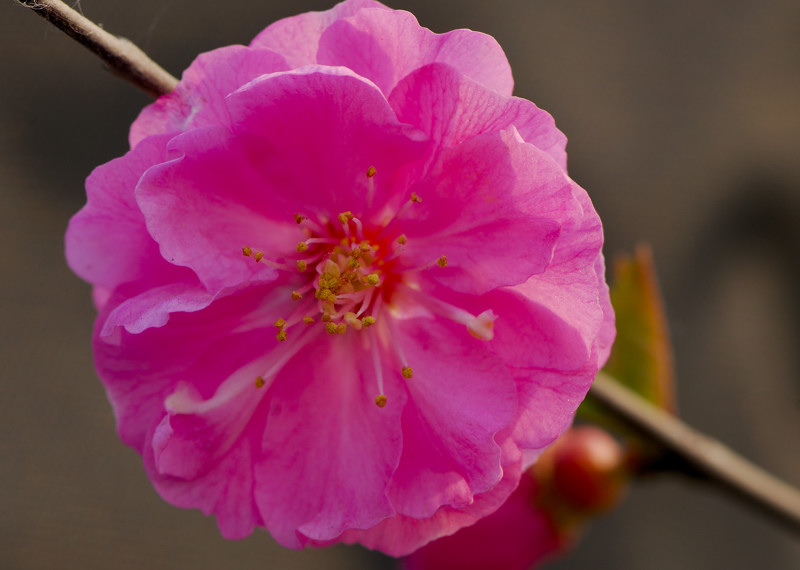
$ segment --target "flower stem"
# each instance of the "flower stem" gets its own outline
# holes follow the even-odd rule
[[[732,451],[721,443],[695,430],[676,417],[651,404],[604,373],[600,371],[590,391],[590,396],[639,433],[679,459],[678,469],[700,474],[703,478],[716,484],[784,523],[796,531],[800,531],[800,491],[773,476]]]
[[[16,0],[21,4],[31,9],[93,52],[106,62],[113,73],[125,79],[155,98],[174,90],[178,80],[149,58],[145,53],[129,40],[112,35],[59,0]]]

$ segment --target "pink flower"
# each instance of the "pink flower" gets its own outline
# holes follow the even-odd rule
[[[610,347],[614,320],[603,275],[601,224],[586,194],[566,174],[565,140],[549,115],[527,101],[511,97],[512,79],[505,56],[493,38],[463,29],[439,36],[419,26],[413,16],[369,0],[348,0],[327,12],[306,14],[274,23],[248,46],[229,46],[197,57],[174,92],[145,109],[130,129],[131,152],[96,169],[87,181],[88,204],[73,218],[66,236],[69,266],[93,285],[99,312],[94,338],[95,364],[113,405],[121,439],[139,451],[155,488],[168,502],[214,514],[225,537],[240,539],[261,525],[286,547],[358,542],[394,555],[404,555],[495,510],[517,486],[522,469],[566,428]]]

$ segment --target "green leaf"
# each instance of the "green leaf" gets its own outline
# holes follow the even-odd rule
[[[649,246],[642,245],[637,247],[633,256],[620,257],[613,263],[613,280],[611,290],[611,299],[616,315],[617,335],[613,349],[604,371],[624,385],[654,404],[670,412],[675,412],[673,355],[662,298],[658,286],[652,252]]]

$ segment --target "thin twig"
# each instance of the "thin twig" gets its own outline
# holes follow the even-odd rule
[[[651,404],[617,382],[612,378],[601,372],[597,377],[590,392],[591,396],[640,433],[675,455],[706,478],[787,524],[796,531],[800,531],[800,491],[781,481],[737,454],[719,442],[693,429],[676,417]]]
[[[112,35],[59,0],[16,0],[22,5],[32,9],[38,14],[99,56],[115,74],[127,80],[154,98],[172,91],[175,87],[178,80],[153,61],[141,50],[129,40]]]

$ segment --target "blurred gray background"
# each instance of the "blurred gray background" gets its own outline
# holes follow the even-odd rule
[[[516,76],[516,92],[550,111],[569,138],[570,174],[589,191],[606,225],[608,258],[644,240],[652,244],[670,317],[677,358],[680,410],[688,422],[718,438],[795,485],[800,485],[800,278],[800,3],[796,0],[607,0],[394,0],[391,7],[412,10],[423,24],[439,32],[463,26],[493,34],[506,50]],[[357,548],[296,552],[283,550],[261,531],[240,543],[222,540],[212,518],[166,505],[152,490],[136,454],[116,440],[111,410],[93,370],[89,342],[93,316],[88,287],[64,266],[62,236],[69,218],[84,202],[83,181],[93,167],[126,152],[128,126],[149,98],[105,71],[93,55],[11,0],[0,0],[0,441],[0,568],[168,569],[392,568],[392,560]],[[639,482],[618,510],[592,524],[576,549],[552,568],[675,569],[787,569],[800,567],[800,539],[715,491],[672,476]],[[82,0],[84,13],[113,33],[132,39],[176,76],[199,53],[225,44],[246,43],[269,22],[298,12],[329,7],[333,1]]]

